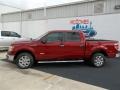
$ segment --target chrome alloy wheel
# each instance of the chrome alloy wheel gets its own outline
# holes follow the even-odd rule
[[[99,55],[99,56],[94,57],[94,65],[98,67],[102,66],[104,63],[104,57],[103,57]]]
[[[29,57],[25,55],[23,56],[21,56],[18,61],[18,63],[21,67],[25,68],[23,67],[28,67],[29,66],[31,62],[30,61],[30,57]]]

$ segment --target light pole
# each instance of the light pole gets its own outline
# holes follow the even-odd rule
[[[48,25],[47,12],[47,6],[45,1],[44,4],[44,13],[45,25],[45,30],[48,31]]]

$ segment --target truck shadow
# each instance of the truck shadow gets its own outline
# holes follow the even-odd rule
[[[101,68],[96,68],[89,66],[84,63],[56,63],[42,64],[38,64],[32,69],[34,69],[45,72],[56,75],[66,78],[82,82],[93,85],[101,87],[112,90],[118,90],[120,89],[119,85],[120,87],[120,81],[118,79],[120,75],[120,69],[119,71],[120,65],[120,58],[117,58],[113,60],[112,59],[108,60],[105,66]]]

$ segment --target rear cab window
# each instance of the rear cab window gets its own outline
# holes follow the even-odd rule
[[[1,36],[6,37],[10,37],[10,32],[8,31],[1,31]]]

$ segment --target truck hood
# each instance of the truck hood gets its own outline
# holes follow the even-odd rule
[[[33,44],[37,41],[35,40],[22,40],[20,41],[16,41],[13,43],[11,44],[14,45],[24,45],[22,44],[27,45]]]

